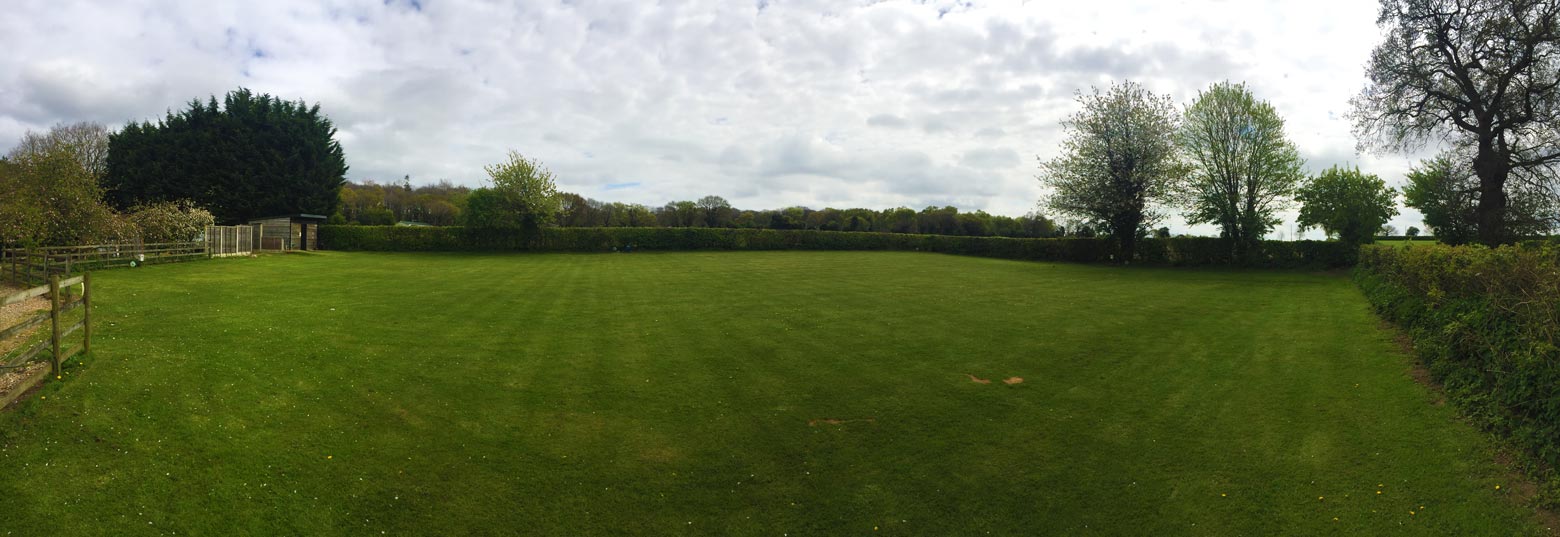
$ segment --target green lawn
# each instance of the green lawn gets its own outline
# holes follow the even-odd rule
[[[597,535],[1520,535],[1540,531],[1530,514],[1510,499],[1482,437],[1407,375],[1407,362],[1345,276],[1302,273],[1141,269],[1022,262],[914,253],[761,252],[565,255],[314,254],[219,260],[97,273],[95,354],[17,409],[0,414],[0,535],[246,534]]]

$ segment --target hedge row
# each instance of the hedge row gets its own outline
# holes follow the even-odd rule
[[[1108,240],[1079,238],[1039,239],[794,230],[706,228],[547,228],[530,237],[513,230],[492,230],[449,227],[338,226],[328,225],[320,227],[319,240],[324,248],[338,250],[384,251],[495,251],[606,252],[632,247],[639,250],[664,251],[703,250],[876,250],[921,251],[1036,261],[1111,262],[1113,249]],[[1135,263],[1182,266],[1239,265],[1282,268],[1291,267],[1330,268],[1353,264],[1357,250],[1335,242],[1267,242],[1260,251],[1237,264],[1225,240],[1210,238],[1174,238],[1140,240]]]
[[[1560,244],[1533,244],[1492,248],[1477,246],[1418,246],[1406,249],[1381,246],[1365,247],[1354,276],[1367,297],[1384,316],[1407,330],[1433,378],[1442,383],[1449,398],[1480,425],[1512,439],[1550,469],[1560,465],[1560,354],[1555,341],[1560,329]],[[1551,501],[1560,487],[1552,472],[1548,472]]]

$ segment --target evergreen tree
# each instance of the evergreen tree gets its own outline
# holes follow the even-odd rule
[[[213,96],[205,103],[191,101],[187,110],[169,114],[158,123],[132,123],[110,137],[105,187],[109,201],[121,209],[160,201],[189,200],[208,209],[222,222],[242,222],[252,218],[278,214],[307,213],[326,215],[334,213],[347,168],[340,144],[334,139],[335,129],[316,104],[311,106],[240,88],[227,94],[220,105]]]

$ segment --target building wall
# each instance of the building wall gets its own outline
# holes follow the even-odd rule
[[[259,224],[262,228],[263,238],[257,246],[265,250],[290,250],[295,248],[298,241],[298,233],[294,226],[289,218],[272,218],[274,219],[254,220],[250,223]]]

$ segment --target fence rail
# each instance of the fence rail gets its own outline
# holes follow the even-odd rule
[[[25,317],[15,324],[7,327],[0,327],[0,342],[11,339],[27,337],[31,329],[47,321],[51,324],[49,338],[19,348],[12,357],[0,353],[0,372],[18,369],[26,371],[38,357],[47,350],[50,361],[50,368],[36,368],[29,372],[16,384],[0,392],[0,408],[4,407],[50,375],[61,376],[63,364],[70,359],[90,351],[92,335],[91,272],[65,279],[52,275],[48,284],[0,297],[0,308],[47,294],[50,298],[50,310]],[[64,340],[78,331],[82,333],[80,344],[67,351],[62,349]],[[62,328],[65,314],[79,308],[83,311],[81,319]],[[72,297],[71,288],[78,284],[82,286],[80,296]]]
[[[47,282],[51,275],[66,277],[75,273],[114,267],[197,259],[210,257],[205,240],[156,243],[115,243],[90,245],[0,249],[0,279],[26,285],[39,285]]]

